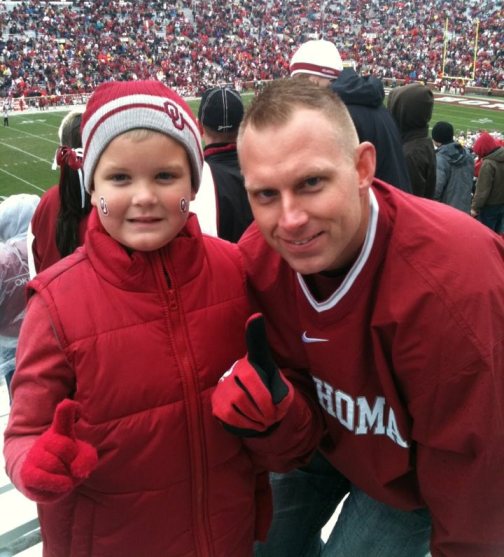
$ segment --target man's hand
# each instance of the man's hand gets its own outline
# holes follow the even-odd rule
[[[247,437],[266,435],[276,427],[284,417],[294,397],[293,387],[277,367],[270,352],[265,331],[264,319],[261,314],[254,314],[247,320],[246,329],[247,356],[234,363],[232,367],[222,376],[212,396],[212,407],[213,415],[222,422],[225,428],[236,435]]]
[[[28,453],[21,470],[21,476],[25,490],[33,500],[43,503],[53,501],[73,490],[80,483],[87,478],[97,465],[98,459],[96,449],[89,444],[77,439],[75,433],[75,421],[78,416],[79,404],[72,400],[66,398],[56,408],[52,424],[48,430],[40,436]]]

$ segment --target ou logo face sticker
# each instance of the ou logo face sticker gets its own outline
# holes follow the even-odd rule
[[[99,199],[100,211],[101,209],[102,214],[106,216],[107,215],[109,214],[108,206],[107,205],[104,197],[102,195]]]

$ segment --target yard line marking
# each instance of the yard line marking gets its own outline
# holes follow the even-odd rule
[[[51,139],[35,134],[30,133],[24,130],[19,129],[15,128],[11,128],[12,130],[26,135],[44,141],[52,143],[59,145],[59,141],[58,141]]]
[[[0,167],[0,172],[2,172],[15,179],[21,181],[30,186],[44,193],[45,193],[46,190],[27,181],[1,168]]]
[[[8,148],[21,152],[38,160],[44,162],[46,162],[51,165],[53,161],[47,160],[37,156],[31,153],[3,142],[0,142],[0,145],[2,145]]]

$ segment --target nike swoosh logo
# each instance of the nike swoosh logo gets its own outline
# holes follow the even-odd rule
[[[329,340],[330,339],[312,337],[308,337],[307,335],[307,331],[304,331],[302,335],[302,341],[305,343],[309,343],[328,342]]]

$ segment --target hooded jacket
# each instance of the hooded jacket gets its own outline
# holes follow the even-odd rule
[[[411,184],[405,159],[402,151],[401,140],[398,128],[391,115],[383,105],[385,94],[382,82],[373,76],[360,77],[352,68],[345,68],[337,78],[331,82],[331,89],[337,93],[348,109],[358,133],[360,141],[370,141],[375,146],[377,158],[375,176],[407,192],[411,192]]]
[[[465,212],[470,214],[472,196],[474,169],[474,158],[460,144],[453,142],[440,146],[436,152],[437,168],[436,188],[434,198],[437,200],[452,206]]]
[[[427,87],[419,83],[413,83],[405,86],[396,88],[391,91],[388,98],[388,108],[400,130],[404,154],[408,168],[413,194],[430,199],[434,197],[436,181],[436,158],[433,144],[428,135],[429,125],[432,115],[434,100],[432,91]]]
[[[19,331],[24,317],[26,303],[25,286],[29,279],[26,236],[30,220],[40,200],[37,195],[24,194],[10,195],[0,205],[0,377],[12,373],[15,367],[14,357],[17,344]]]
[[[221,240],[202,236],[194,214],[176,238],[158,251],[129,253],[104,232],[93,209],[84,247],[42,272],[30,284],[33,294],[20,339],[18,368],[13,381],[13,402],[4,448],[8,474],[18,489],[24,491],[20,471],[28,450],[51,422],[56,404],[66,397],[80,402],[81,414],[75,426],[77,437],[98,449],[98,466],[87,480],[57,502],[38,505],[45,557],[250,557],[256,525],[265,519],[256,515],[256,475],[259,470],[239,438],[227,432],[211,414],[211,395],[221,375],[245,352],[244,325],[250,311],[237,247]],[[310,420],[302,419],[306,429],[284,430],[285,420],[267,440],[266,453],[277,450],[284,460],[289,451],[303,450],[303,440],[317,444]]]
[[[492,206],[504,204],[504,147],[499,147],[483,157],[476,185],[476,190],[472,202],[472,209],[478,211],[486,206]]]

